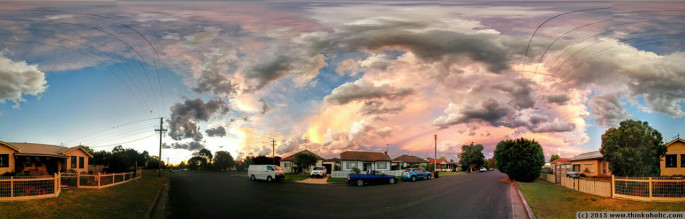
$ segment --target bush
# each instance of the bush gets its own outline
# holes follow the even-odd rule
[[[543,150],[540,144],[537,141],[521,138],[514,140],[505,140],[498,143],[495,151],[494,152],[498,168],[501,172],[506,173],[510,179],[525,182],[531,182],[540,176],[541,169],[545,162]]]
[[[351,172],[354,174],[360,174],[361,172],[361,170],[359,168],[355,167],[353,168],[352,168]]]

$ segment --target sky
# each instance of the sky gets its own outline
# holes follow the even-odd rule
[[[188,159],[202,149],[229,151],[236,159],[251,155],[287,156],[305,148],[325,158],[339,157],[340,152],[354,150],[386,152],[393,158],[403,154],[432,157],[437,143],[437,155],[456,160],[462,144],[483,144],[485,157],[491,157],[498,141],[522,137],[539,141],[547,158],[556,153],[565,158],[600,149],[602,133],[626,119],[643,120],[661,132],[666,143],[685,130],[683,103],[685,96],[685,28],[685,2],[540,2],[494,1],[470,2],[357,1],[341,3],[311,1],[207,2],[159,1],[3,2],[0,6],[0,141],[29,142],[69,146],[84,145],[100,150],[111,150],[117,144],[158,155],[160,116],[164,124],[162,159],[175,164]]]

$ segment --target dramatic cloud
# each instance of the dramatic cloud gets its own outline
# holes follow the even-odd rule
[[[261,109],[261,113],[262,115],[269,111],[270,109],[270,108],[267,102],[262,98],[260,98],[259,101],[262,105]]]
[[[450,104],[445,111],[449,116],[441,116],[433,121],[433,125],[443,127],[474,121],[484,121],[494,126],[502,125],[502,119],[513,114],[515,110],[510,106],[501,104],[496,99],[487,99],[480,104],[480,106],[472,107],[474,106],[466,106],[460,109],[455,105],[451,103]]]
[[[37,65],[30,65],[25,62],[16,62],[8,58],[2,53],[0,53],[0,103],[4,103],[7,99],[15,103],[14,108],[19,108],[19,103],[24,101],[23,95],[27,94],[36,96],[44,92],[48,87],[45,78],[45,74],[39,70]]]
[[[350,102],[373,99],[379,99],[383,98],[391,100],[400,99],[408,95],[410,95],[414,92],[412,88],[395,88],[387,84],[383,84],[378,86],[371,82],[366,81],[362,79],[360,79],[352,83],[346,83],[333,90],[330,95],[326,96],[324,99],[325,102],[331,104],[346,104]]]
[[[222,126],[217,126],[219,127],[212,128],[205,130],[206,134],[210,137],[222,137],[226,135],[226,131],[224,127]]]
[[[631,117],[629,113],[622,107],[617,95],[609,94],[610,95],[595,96],[589,101],[588,106],[592,108],[591,114],[599,116],[594,120],[598,124],[607,127],[616,127],[623,120]]]
[[[216,114],[221,115],[228,113],[229,109],[228,104],[224,101],[217,99],[208,101],[206,104],[202,99],[198,98],[199,99],[186,99],[184,103],[176,103],[170,108],[171,114],[171,119],[167,120],[169,124],[169,131],[168,135],[175,140],[180,140],[188,138],[198,141],[202,139],[203,135],[199,130],[197,123],[201,121],[208,121],[212,115]]]
[[[547,96],[547,101],[551,103],[554,103],[560,105],[565,105],[567,101],[571,100],[570,99],[567,95],[563,94],[559,94],[557,95],[551,95]]]
[[[394,102],[390,104],[386,105],[381,101],[373,100],[368,100],[370,101],[365,101],[363,106],[360,108],[359,112],[365,115],[389,114],[397,113],[401,111],[405,108],[405,106],[399,103]]]
[[[193,151],[197,151],[202,149],[206,147],[201,143],[196,141],[190,141],[192,142],[182,143],[175,143],[171,144],[168,148],[173,149],[183,149]]]

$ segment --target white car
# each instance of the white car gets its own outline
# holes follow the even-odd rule
[[[310,177],[316,177],[314,176],[321,177],[325,177],[327,173],[327,169],[324,167],[314,167],[310,174]]]
[[[483,167],[481,169],[480,167],[480,172],[487,172],[488,171],[487,168]]]
[[[250,180],[254,181],[258,179],[261,180],[265,180],[269,182],[275,181],[280,181],[284,180],[284,172],[279,166],[273,165],[250,165],[248,168],[248,176]]]

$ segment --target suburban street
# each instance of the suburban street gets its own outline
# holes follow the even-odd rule
[[[414,182],[402,182],[392,185],[372,185],[363,187],[349,186],[342,184],[319,185],[296,183],[269,183],[260,181],[252,182],[245,177],[231,176],[221,172],[176,171],[170,174],[169,202],[167,208],[169,218],[225,218],[248,217],[325,218],[338,217],[349,218],[428,217],[453,218],[512,218],[512,207],[510,197],[510,184],[505,181],[506,175],[497,171],[482,173],[475,173]]]

